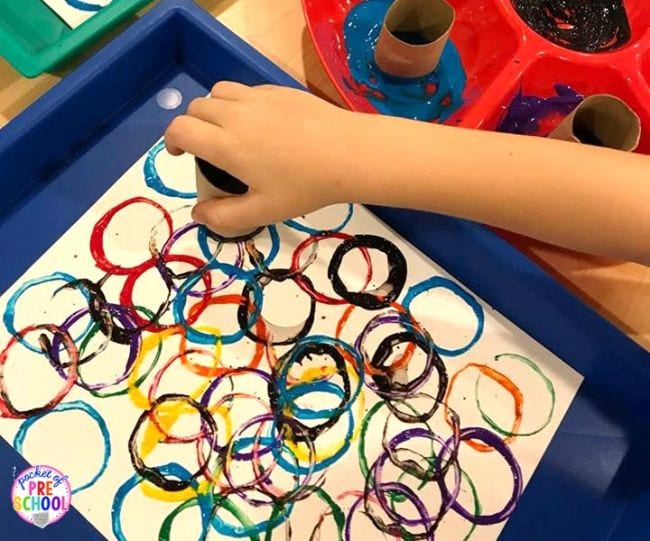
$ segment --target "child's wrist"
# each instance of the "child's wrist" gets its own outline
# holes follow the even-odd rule
[[[419,174],[413,171],[415,163],[419,162],[418,141],[413,141],[419,129],[418,123],[393,117],[364,114],[356,114],[355,128],[356,144],[350,146],[348,166],[355,173],[348,176],[344,189],[350,201],[363,204],[399,206],[403,197],[418,179]],[[427,130],[433,129],[428,125]]]

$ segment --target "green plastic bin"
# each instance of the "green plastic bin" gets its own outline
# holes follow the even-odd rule
[[[41,0],[0,0],[0,54],[25,77],[33,78],[43,73],[57,69],[80,53],[87,47],[153,0],[114,0],[75,29],[70,28],[64,21]]]

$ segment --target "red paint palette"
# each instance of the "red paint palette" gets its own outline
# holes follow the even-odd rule
[[[522,19],[510,0],[448,0],[456,10],[456,22],[450,38],[458,50],[468,81],[463,93],[463,105],[444,123],[492,130],[496,129],[512,99],[519,92],[544,98],[554,95],[554,85],[563,84],[586,96],[597,93],[612,94],[626,101],[641,118],[643,130],[638,152],[650,153],[650,11],[645,0],[623,0],[631,33],[628,41],[618,49],[606,52],[583,53],[560,46],[544,38]],[[343,32],[346,17],[353,8],[365,0],[303,0],[304,12],[315,47],[330,78],[350,109],[366,112],[378,112],[367,98],[354,90],[355,84],[348,65],[348,55]],[[556,118],[545,129],[552,128],[561,118]]]

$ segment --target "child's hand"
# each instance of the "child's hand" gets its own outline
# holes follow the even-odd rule
[[[338,108],[308,93],[288,88],[269,86],[250,87],[230,82],[219,82],[213,89],[210,98],[197,98],[189,106],[187,114],[176,118],[165,133],[166,148],[175,155],[187,152],[202,158],[225,170],[248,185],[250,191],[245,195],[205,201],[194,208],[193,219],[226,236],[304,214],[348,198],[345,186],[351,168],[345,163],[356,138],[353,132],[357,115]]]
[[[278,87],[249,87],[234,83],[218,83],[209,97],[192,101],[187,115],[176,118],[165,135],[168,149],[175,155],[186,151],[203,158],[243,181],[251,188],[246,195],[206,201],[195,207],[194,219],[225,236],[233,236],[342,201],[426,210],[476,221],[577,250],[650,264],[650,208],[649,157],[547,139],[457,128],[381,115],[347,112],[304,92]]]

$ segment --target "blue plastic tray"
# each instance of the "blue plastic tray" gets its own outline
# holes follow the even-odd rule
[[[650,537],[650,401],[650,355],[619,332],[512,247],[481,225],[424,213],[386,209],[373,209],[381,218],[529,334],[575,368],[586,379],[501,537],[503,541],[582,539],[592,541],[647,541]],[[227,78],[251,84],[266,83],[300,86],[293,80],[188,0],[166,0],[0,131],[0,253],[4,256],[0,270],[0,291],[5,290],[159,138],[173,116],[182,112],[160,109],[155,97],[162,88],[174,86],[188,99],[205,94],[216,80]],[[11,509],[9,496],[14,466],[19,472],[26,462],[0,439],[0,519],[2,538],[38,540],[101,539],[99,533],[74,510],[63,520],[42,531],[24,523]]]

